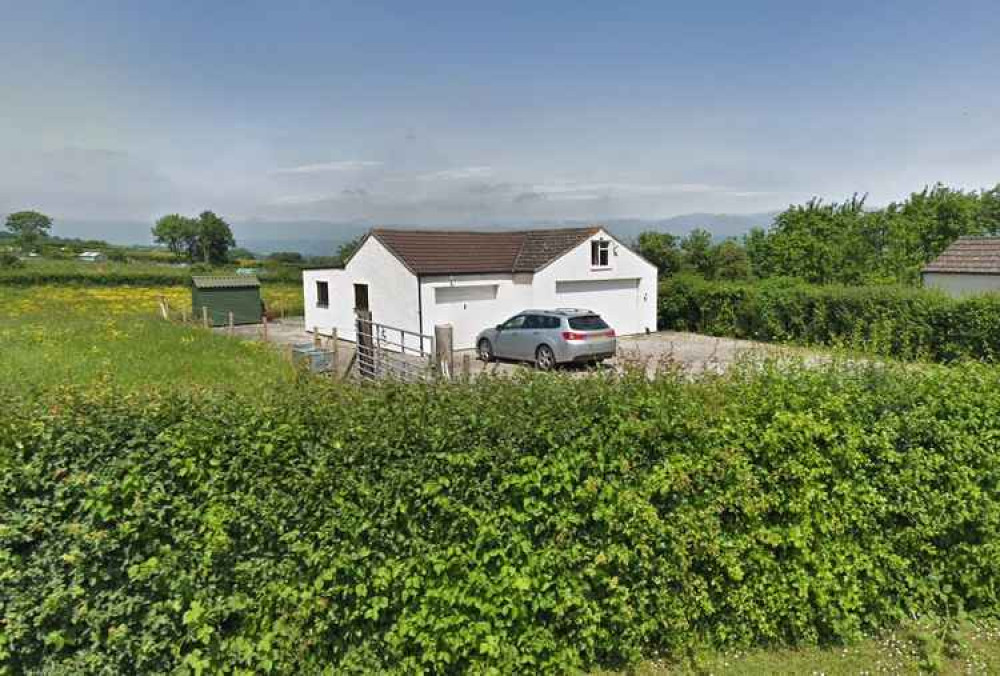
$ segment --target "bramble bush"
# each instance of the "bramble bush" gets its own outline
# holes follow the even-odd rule
[[[855,348],[878,354],[909,359],[917,358],[946,362],[968,358],[996,361],[1000,356],[1000,296],[984,295],[955,299],[934,290],[889,286],[860,286],[812,285],[785,279],[766,280],[750,283],[735,283],[708,281],[690,276],[676,276],[660,283],[658,312],[660,328],[764,341]]]
[[[218,393],[59,390],[31,399],[8,386],[0,416],[0,672],[313,672],[555,672],[633,664],[643,656],[680,654],[695,645],[810,644],[850,640],[925,613],[996,615],[1000,585],[1000,385],[996,371],[978,364],[906,370],[873,365],[811,369],[759,367],[693,383],[669,375],[650,381],[641,376],[567,378],[557,374],[449,385],[360,387],[307,381],[261,398]]]

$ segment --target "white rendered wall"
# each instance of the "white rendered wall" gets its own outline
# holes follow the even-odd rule
[[[923,273],[923,282],[925,287],[939,289],[953,296],[971,295],[992,292],[1000,292],[1000,275],[957,273]]]
[[[453,344],[455,349],[465,349],[475,347],[475,338],[482,329],[498,324],[523,310],[532,308],[532,287],[529,276],[518,275],[518,282],[523,280],[527,283],[516,283],[513,274],[500,275],[466,275],[421,277],[425,333],[433,333],[434,325],[451,324],[453,328]]]
[[[605,231],[601,231],[535,274],[534,285],[534,305],[541,308],[574,307],[591,310],[599,314],[621,335],[637,334],[656,331],[657,325],[657,268],[613,239]],[[609,266],[597,269],[591,265],[591,240],[610,240]]]
[[[340,338],[355,341],[354,284],[368,284],[369,305],[373,321],[416,332],[418,328],[418,291],[416,277],[374,237],[369,237],[351,259],[345,269],[309,270],[303,272],[306,330],[311,331],[317,326],[322,334],[335,327]],[[329,286],[329,307],[324,309],[316,306],[316,281],[327,281]]]

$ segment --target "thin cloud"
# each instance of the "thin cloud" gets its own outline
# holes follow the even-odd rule
[[[493,175],[493,168],[489,166],[472,166],[439,171],[423,174],[421,178],[432,180],[453,180],[476,179],[482,179]]]
[[[323,163],[310,164],[276,169],[270,173],[280,175],[309,174],[331,172],[338,172],[355,171],[363,169],[381,166],[383,162],[375,161],[348,160]]]
[[[540,184],[532,186],[532,191],[556,198],[575,199],[580,199],[584,197],[572,197],[579,195],[628,197],[657,196],[677,194],[691,194],[722,193],[727,191],[721,187],[698,183],[648,184],[607,182],[608,183],[581,183],[570,182],[566,183]]]

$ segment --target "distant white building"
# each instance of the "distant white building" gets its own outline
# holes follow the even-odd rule
[[[77,257],[77,259],[82,262],[103,262],[108,259],[104,253],[96,251],[86,251],[81,253]]]
[[[940,289],[951,295],[956,296],[990,292],[1000,292],[1000,237],[979,237],[968,236],[958,238],[937,258],[922,269],[922,280],[925,287]]]
[[[473,348],[476,334],[526,309],[582,308],[597,312],[621,335],[655,331],[657,314],[657,268],[599,227],[586,228],[492,232],[373,229],[342,269],[316,269],[303,272],[306,329],[325,331],[336,327],[339,337],[355,340],[355,309],[369,309],[374,322],[424,334],[433,334],[434,325],[449,324],[453,326],[453,344],[456,349]]]

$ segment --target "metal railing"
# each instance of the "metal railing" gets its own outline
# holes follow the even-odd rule
[[[356,357],[359,377],[364,380],[396,379],[408,382],[428,381],[434,378],[433,362],[434,346],[434,337],[417,332],[382,324],[372,321],[370,312],[358,311],[356,319]]]

